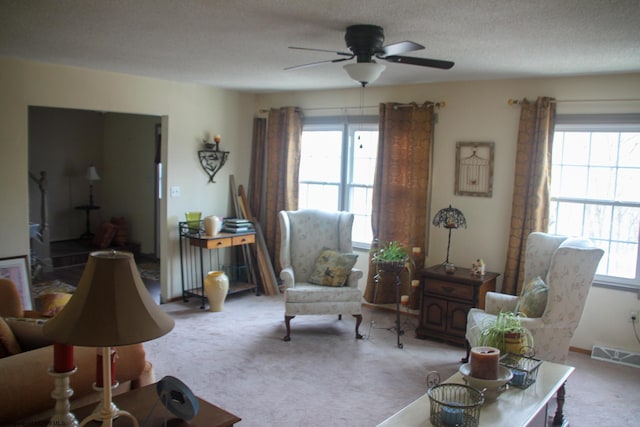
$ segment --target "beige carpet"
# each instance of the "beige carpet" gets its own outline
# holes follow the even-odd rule
[[[394,315],[378,310],[365,309],[362,330],[369,338],[359,341],[354,340],[354,319],[347,315],[339,322],[336,316],[299,316],[292,320],[292,342],[284,343],[283,306],[281,296],[259,296],[243,294],[228,298],[223,313],[200,310],[198,301],[170,303],[162,306],[176,321],[176,328],[168,335],[144,344],[149,360],[153,363],[157,379],[169,374],[180,378],[199,396],[241,417],[241,426],[313,427],[318,426],[374,426],[425,393],[427,372],[437,370],[444,379],[458,370],[462,349],[433,341],[414,339],[413,334],[417,319],[402,319],[407,333],[401,338],[404,348],[396,347],[396,333],[386,329],[394,324]],[[591,360],[586,355],[571,353],[571,363],[578,368],[567,384],[567,401],[565,411],[572,426],[633,425],[640,417],[640,369]]]

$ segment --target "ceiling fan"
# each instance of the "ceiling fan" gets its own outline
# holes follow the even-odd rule
[[[360,24],[347,27],[345,35],[345,41],[349,52],[299,47],[288,47],[292,49],[325,52],[329,52],[337,54],[339,58],[320,61],[284,68],[289,70],[319,65],[326,63],[334,63],[346,61],[356,58],[358,62],[343,66],[351,78],[359,82],[364,86],[378,78],[386,66],[377,63],[374,58],[395,63],[407,64],[442,69],[449,69],[453,67],[454,62],[443,60],[405,56],[399,54],[425,49],[424,45],[411,41],[405,41],[394,43],[384,46],[384,34],[382,26]]]

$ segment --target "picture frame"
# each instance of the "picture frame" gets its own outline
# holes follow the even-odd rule
[[[482,197],[492,197],[494,168],[495,142],[456,142],[456,149],[455,178],[455,195]]]
[[[28,260],[27,255],[23,255],[21,256],[4,258],[0,258],[0,278],[4,278],[9,279],[15,283],[23,305],[23,310],[33,310],[33,303],[31,291],[31,278],[29,273]]]

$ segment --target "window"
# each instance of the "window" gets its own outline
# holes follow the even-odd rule
[[[352,237],[354,247],[368,248],[372,240],[371,222],[372,194],[378,139],[377,116],[361,117],[347,119],[343,118],[307,118],[303,127],[299,181],[299,208],[311,208],[348,211],[354,213],[354,221]]]
[[[640,237],[640,192],[638,188],[640,181],[640,115],[564,116],[558,115],[553,144],[550,217],[549,232],[572,236],[586,236],[606,252],[597,269],[596,282],[606,285],[637,289],[640,285],[639,241]]]

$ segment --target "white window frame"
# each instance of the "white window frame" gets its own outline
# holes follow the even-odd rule
[[[558,115],[556,119],[555,132],[640,132],[640,114],[598,114],[596,115]],[[596,286],[636,292],[640,292],[640,232],[637,238],[638,249],[636,253],[636,271],[633,279],[597,274],[593,284]],[[583,198],[557,197],[551,194],[551,208],[553,209],[557,202],[596,205],[602,205],[616,207],[640,207],[640,202],[624,200],[597,200],[593,198]],[[605,255],[600,263],[608,262],[606,248],[612,240],[599,240],[590,236],[585,236],[591,238],[597,246],[605,249]],[[561,230],[557,230],[557,224],[549,223],[549,233],[563,234]],[[554,165],[559,163],[560,159],[552,159]],[[584,229],[584,220],[581,228]],[[553,182],[553,173],[551,178]],[[616,164],[616,168],[620,167]]]
[[[304,119],[303,131],[337,131],[342,132],[340,179],[338,185],[338,197],[337,210],[352,212],[351,189],[357,187],[373,188],[373,178],[374,170],[371,171],[372,177],[372,181],[371,185],[352,184],[352,175],[354,158],[353,154],[357,143],[353,136],[355,132],[372,130],[378,131],[378,116],[360,116],[338,117],[333,116],[331,117],[308,117]],[[353,244],[354,248],[369,250],[371,242],[365,242],[357,241],[354,237]],[[315,181],[302,181],[302,178],[298,184],[325,184],[332,185],[335,183],[327,183]],[[371,211],[366,216],[367,223],[371,225]],[[361,217],[366,215],[359,214],[354,212],[354,215]],[[305,206],[300,204],[299,209]]]

